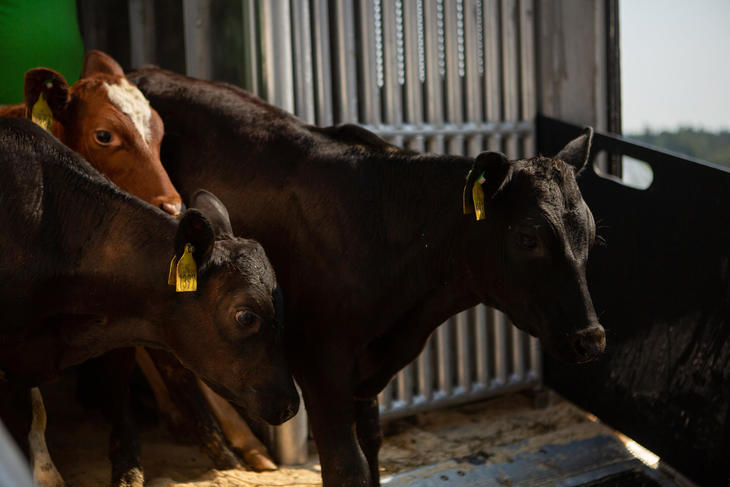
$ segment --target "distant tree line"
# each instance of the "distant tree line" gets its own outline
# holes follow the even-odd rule
[[[646,143],[675,152],[688,155],[696,158],[730,167],[730,131],[710,132],[700,129],[685,127],[681,127],[675,131],[659,131],[655,132],[646,128],[643,133],[627,134],[626,137]]]

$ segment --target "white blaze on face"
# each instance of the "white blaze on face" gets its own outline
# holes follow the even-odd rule
[[[150,121],[151,117],[151,109],[148,101],[136,86],[132,85],[126,79],[121,78],[118,84],[109,84],[105,82],[104,85],[107,90],[108,96],[111,102],[115,105],[126,115],[130,118],[141,135],[143,139],[149,144],[151,137]]]

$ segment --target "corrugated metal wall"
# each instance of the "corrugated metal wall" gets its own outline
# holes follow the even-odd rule
[[[502,151],[512,158],[535,155],[536,78],[534,0],[243,0],[226,11],[210,0],[182,0],[185,70],[191,76],[219,80],[217,63],[236,64],[240,78],[232,80],[309,122],[324,125],[348,122],[362,124],[396,144],[417,150],[474,156],[485,149]],[[399,374],[380,396],[382,417],[387,418],[536,385],[541,379],[539,342],[514,328],[500,312],[480,306],[455,315],[436,331],[419,358]],[[156,10],[174,8],[174,2],[129,0],[130,58],[133,65],[152,61],[164,65],[153,26],[170,15]],[[224,21],[239,47],[215,41]],[[297,438],[284,441],[284,450],[303,443]],[[293,461],[297,456],[280,450],[280,459]]]

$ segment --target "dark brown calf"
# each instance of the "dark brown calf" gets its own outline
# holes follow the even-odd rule
[[[199,191],[194,201],[208,217],[193,209],[184,214],[179,224],[135,198],[118,191],[77,156],[28,121],[7,119],[0,121],[0,162],[5,178],[0,182],[2,262],[0,268],[0,304],[3,314],[0,348],[0,375],[15,384],[32,385],[70,366],[117,347],[143,345],[171,350],[182,363],[197,373],[211,388],[269,422],[280,423],[294,413],[298,399],[281,357],[279,338],[281,325],[277,319],[277,293],[272,269],[258,243],[232,237],[226,211],[212,195]],[[181,255],[185,243],[192,243],[199,272],[198,292],[177,294],[166,283],[170,255]]]
[[[595,224],[574,179],[587,162],[592,132],[587,131],[554,157],[509,162],[501,153],[485,152],[474,158],[413,153],[393,146],[355,125],[318,129],[234,86],[197,80],[149,67],[130,75],[161,115],[170,134],[162,145],[162,157],[167,171],[184,196],[200,185],[211,189],[226,203],[234,224],[264,244],[275,266],[287,300],[287,350],[293,372],[301,388],[321,460],[324,483],[326,487],[379,485],[377,457],[380,437],[376,395],[399,369],[415,358],[433,330],[449,316],[482,302],[505,311],[519,327],[540,338],[546,347],[573,363],[595,359],[606,345],[586,284],[585,265],[595,234]],[[469,195],[482,174],[485,216],[481,221],[463,213],[463,194]],[[466,208],[473,208],[474,202],[467,197]],[[199,131],[200,126],[216,128],[210,131]]]

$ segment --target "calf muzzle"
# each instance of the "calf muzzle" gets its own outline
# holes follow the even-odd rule
[[[577,332],[572,340],[571,346],[577,362],[581,363],[590,361],[595,359],[605,350],[606,342],[606,338],[604,328],[599,324],[595,324]]]
[[[257,393],[256,404],[252,406],[250,403],[248,406],[249,411],[271,425],[278,425],[283,423],[292,418],[297,412],[299,408],[299,396],[293,385],[291,391],[287,394],[277,395]]]

